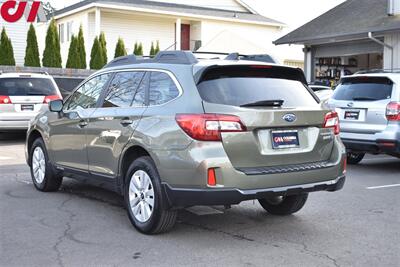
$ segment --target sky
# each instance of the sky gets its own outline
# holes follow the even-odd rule
[[[277,20],[286,24],[287,25],[277,37],[278,38],[308,22],[343,2],[345,0],[242,0],[245,2],[262,15]],[[277,47],[276,51],[274,51],[275,55],[280,61],[283,57],[302,60],[303,59],[302,46],[292,46],[282,45]],[[66,6],[79,2],[79,0],[50,0],[51,3],[56,9],[60,9]]]

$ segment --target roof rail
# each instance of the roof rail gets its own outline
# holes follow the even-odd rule
[[[194,64],[198,63],[198,61],[191,51],[160,51],[155,57],[152,61],[159,63],[164,63],[183,64]]]
[[[365,74],[382,73],[400,73],[400,68],[395,68],[393,69],[378,69],[362,70],[355,73],[356,74]]]
[[[126,55],[128,56],[124,56],[116,58],[110,62],[106,65],[103,67],[106,68],[118,66],[124,65],[137,63],[137,59],[135,55]]]

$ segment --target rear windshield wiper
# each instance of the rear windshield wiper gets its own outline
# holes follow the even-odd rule
[[[259,106],[276,107],[281,107],[283,105],[284,101],[285,100],[265,100],[261,101],[258,101],[241,105],[239,106],[242,107],[255,107]]]
[[[378,100],[378,99],[370,97],[355,97],[351,99],[354,101],[374,101]]]

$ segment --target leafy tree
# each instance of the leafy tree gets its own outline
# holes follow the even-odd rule
[[[115,58],[123,56],[126,56],[127,54],[123,40],[120,38],[119,38],[117,43],[116,46],[114,59]]]
[[[46,38],[45,50],[44,50],[42,62],[44,67],[52,67],[61,68],[62,66],[62,62],[60,50],[60,42],[57,27],[56,21],[53,19],[50,23],[50,24],[47,31]]]
[[[78,53],[78,59],[79,59],[75,68],[82,69],[86,69],[87,67],[86,55],[85,46],[85,42],[83,33],[82,24],[79,29],[78,37],[76,39],[76,45]]]
[[[15,61],[13,49],[11,41],[8,37],[6,33],[5,27],[4,26],[1,33],[0,42],[0,65],[4,65],[15,66]]]
[[[81,67],[81,63],[80,52],[78,49],[79,41],[78,37],[74,37],[76,36],[72,35],[69,49],[68,58],[66,66],[66,68],[79,68]]]
[[[151,42],[151,46],[150,53],[149,52],[150,57],[154,57],[155,53],[155,50],[153,42]]]
[[[24,65],[28,67],[41,67],[40,62],[38,46],[36,34],[34,26],[31,24],[28,31],[27,36],[27,43],[25,55],[25,60]]]
[[[104,65],[104,61],[103,56],[102,47],[100,43],[99,39],[96,35],[91,51],[90,68],[91,69],[101,69]]]
[[[108,63],[107,49],[107,45],[105,36],[104,32],[101,32],[99,39],[100,45],[101,43],[103,55],[104,65]]]
[[[155,50],[154,48],[154,52],[155,56],[159,51],[160,53],[160,49],[159,42],[157,39]]]

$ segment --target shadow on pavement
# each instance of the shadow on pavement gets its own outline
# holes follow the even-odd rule
[[[26,135],[26,131],[17,131],[13,132],[6,132],[0,133],[0,146],[2,145],[6,145],[24,143],[25,141]]]

